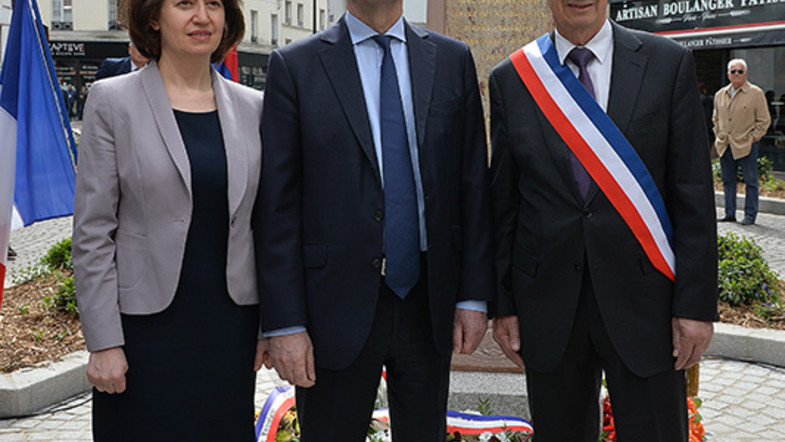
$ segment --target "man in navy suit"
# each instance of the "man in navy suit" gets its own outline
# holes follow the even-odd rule
[[[134,47],[133,43],[129,43],[128,51],[130,56],[118,58],[107,58],[104,60],[96,73],[95,80],[97,80],[127,73],[134,71],[143,67],[148,63],[148,59],[140,54],[138,50]]]
[[[620,27],[606,19],[607,0],[548,0],[556,31],[500,63],[490,76],[492,143],[492,192],[494,200],[498,287],[498,299],[495,305],[494,336],[509,358],[526,368],[528,395],[537,441],[597,441],[599,432],[598,399],[603,370],[612,402],[619,441],[687,441],[684,369],[698,362],[712,336],[712,321],[717,320],[716,299],[717,244],[713,193],[707,137],[691,52],[668,39]],[[644,237],[627,208],[618,197],[634,186],[615,189],[607,178],[623,168],[603,169],[590,161],[580,161],[573,152],[583,153],[573,133],[588,134],[580,142],[602,149],[596,134],[619,130],[611,145],[630,162],[636,160],[636,173],[646,172],[646,199],[663,208],[659,215],[670,219],[671,241],[662,240],[672,252],[673,268],[666,269],[640,238]],[[558,97],[560,106],[580,104],[570,109],[569,121],[557,118],[544,96]],[[537,84],[530,72],[546,76],[550,81]],[[543,64],[538,57],[539,50],[551,56]],[[592,110],[591,118],[580,120],[585,109]],[[565,415],[573,422],[565,426]],[[647,225],[657,227],[649,217]]]
[[[254,223],[264,333],[271,338],[271,357],[280,377],[296,385],[303,441],[364,441],[382,368],[386,367],[393,435],[396,441],[443,441],[451,352],[472,353],[486,330],[486,304],[494,289],[490,203],[483,116],[474,63],[466,44],[409,24],[402,16],[402,0],[375,1],[348,0],[346,15],[327,31],[272,52],[269,66],[262,126],[264,156],[262,179]],[[403,195],[401,205],[392,209],[396,195]]]

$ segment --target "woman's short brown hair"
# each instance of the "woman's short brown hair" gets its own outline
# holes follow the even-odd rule
[[[164,0],[120,0],[119,13],[121,22],[127,26],[131,40],[142,55],[150,59],[158,60],[161,55],[161,41],[160,32],[153,29],[150,24],[152,20],[158,19]],[[243,0],[222,0],[225,12],[225,29],[220,43],[211,56],[211,62],[219,62],[229,50],[243,38],[245,28],[244,17],[241,4]]]

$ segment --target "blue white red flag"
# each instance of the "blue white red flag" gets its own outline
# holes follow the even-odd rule
[[[549,35],[545,34],[509,56],[519,75],[546,117],[588,172],[635,235],[654,267],[671,280],[675,280],[675,256],[672,248],[673,236],[671,224],[661,195],[645,165],[626,138],[578,80],[569,68],[559,62],[558,55]]]
[[[13,203],[25,226],[41,220],[73,214],[75,182],[75,145],[37,6],[35,0],[17,0],[14,6],[0,78],[0,272],[4,274]]]
[[[237,82],[239,79],[237,50],[235,46],[228,52],[220,63],[214,64],[215,69],[225,78]]]

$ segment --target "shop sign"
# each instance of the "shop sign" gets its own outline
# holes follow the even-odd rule
[[[50,42],[50,51],[53,57],[86,57],[86,52],[85,43],[81,42]]]
[[[679,31],[708,31],[712,29],[722,30],[738,27],[785,24],[785,0],[649,0],[619,1],[610,0],[610,17],[616,22],[627,27],[658,33],[675,34]]]
[[[72,59],[77,58],[99,60],[109,57],[124,57],[128,55],[128,42],[120,40],[109,40],[107,41],[50,41],[49,44],[51,54],[54,59]]]

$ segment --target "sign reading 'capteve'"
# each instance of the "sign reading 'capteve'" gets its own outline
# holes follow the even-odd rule
[[[655,0],[640,0],[636,1],[612,1],[610,7],[610,16],[614,21],[627,27],[659,33],[669,33],[681,31],[720,29],[761,25],[785,24],[785,0],[679,0],[675,1]]]

